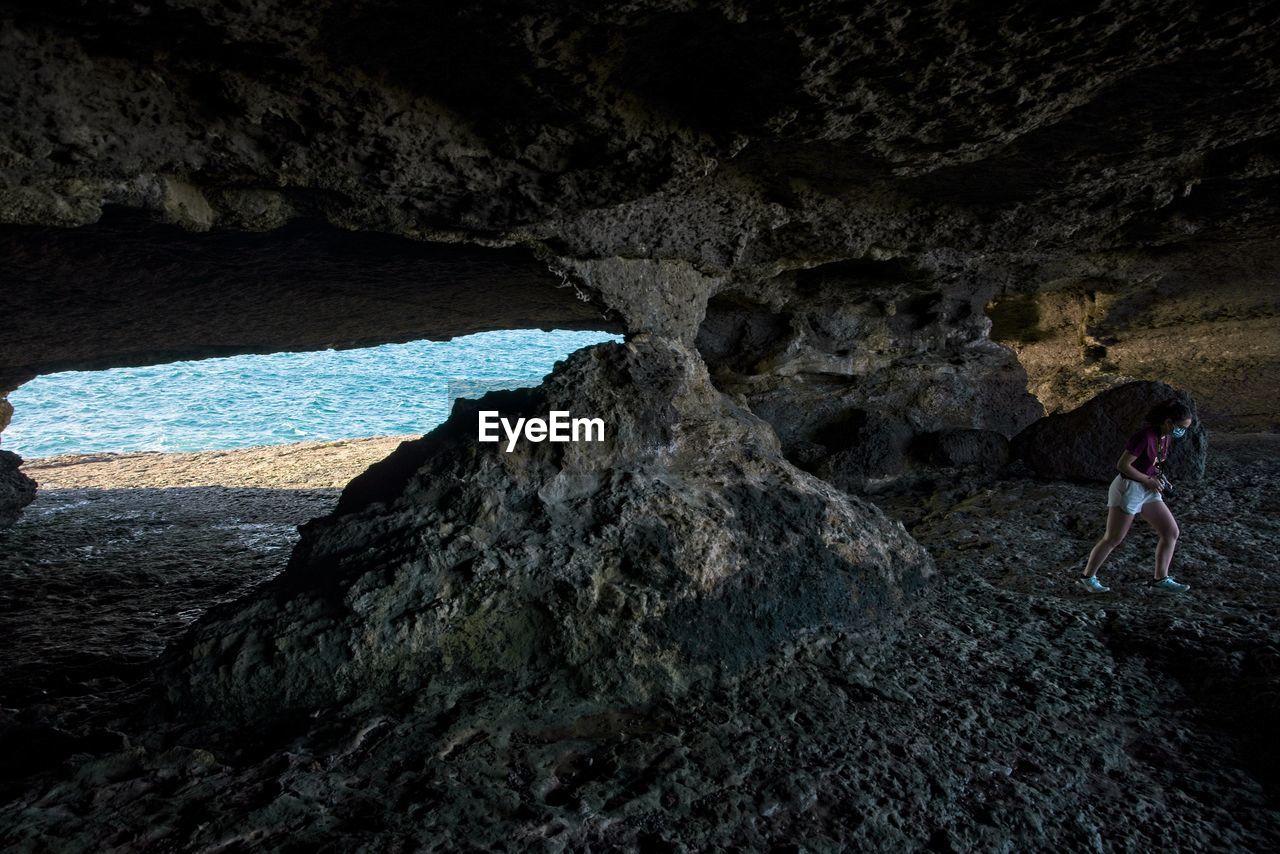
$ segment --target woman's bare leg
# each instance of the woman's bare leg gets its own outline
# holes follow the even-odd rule
[[[1171,511],[1163,501],[1150,501],[1142,508],[1141,513],[1144,519],[1154,527],[1159,537],[1156,550],[1154,577],[1159,580],[1167,576],[1180,531]]]
[[[1102,538],[1096,543],[1091,552],[1085,569],[1083,573],[1083,577],[1094,575],[1113,550],[1123,541],[1131,526],[1134,516],[1128,513],[1122,507],[1108,507],[1108,516],[1106,530]]]

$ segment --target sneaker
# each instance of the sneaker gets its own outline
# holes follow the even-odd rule
[[[1077,584],[1081,586],[1087,591],[1091,593],[1102,593],[1109,592],[1110,588],[1102,584],[1095,574],[1090,576],[1079,578]]]
[[[1157,581],[1153,582],[1152,586],[1154,589],[1172,592],[1182,592],[1189,589],[1189,584],[1178,582],[1171,576],[1167,576]]]

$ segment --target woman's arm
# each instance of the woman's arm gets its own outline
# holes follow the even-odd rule
[[[1123,475],[1158,491],[1163,491],[1158,479],[1149,476],[1137,470],[1132,464],[1136,457],[1133,453],[1125,451],[1117,463],[1117,470]]]

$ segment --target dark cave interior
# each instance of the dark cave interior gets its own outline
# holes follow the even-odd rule
[[[442,426],[394,448],[340,486],[37,487],[15,454],[0,450],[0,614],[10,641],[0,728],[15,749],[3,763],[0,839],[17,850],[447,850],[536,846],[556,850],[1143,848],[1273,850],[1280,846],[1274,721],[1280,689],[1275,579],[1280,291],[1280,6],[1274,3],[913,4],[820,2],[763,9],[739,2],[359,3],[0,2],[0,432],[14,414],[6,395],[38,375],[236,354],[351,348],[504,329],[598,329],[626,335],[569,355],[538,386],[460,401]],[[1078,594],[1071,577],[1105,520],[1103,493],[1121,443],[1151,405],[1174,395],[1196,402],[1196,424],[1171,457],[1186,596],[1162,598],[1141,585],[1155,536],[1139,524],[1116,560],[1117,588],[1106,602]],[[605,418],[609,441],[500,450],[476,443],[476,412],[486,406],[529,417],[569,408]]]

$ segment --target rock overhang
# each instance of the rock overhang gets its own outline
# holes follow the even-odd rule
[[[528,247],[427,242],[376,232],[348,231],[315,219],[295,219],[271,231],[214,230],[196,234],[125,209],[111,209],[95,224],[73,228],[22,226],[0,230],[6,310],[0,321],[0,389],[10,388],[33,375],[245,353],[356,347],[428,338],[440,340],[481,331],[512,328],[620,329],[619,323],[585,300]]]
[[[1039,413],[1014,354],[990,341],[986,307],[1110,268],[1119,305],[1152,290],[1166,307],[1215,300],[1218,269],[1210,260],[1170,267],[1175,249],[1199,259],[1246,239],[1261,282],[1273,281],[1263,248],[1278,232],[1275,179],[1277,4],[1208,9],[1180,3],[1057,10],[1026,2],[995,12],[949,2],[754,9],[730,2],[692,11],[683,3],[425,4],[389,1],[290,8],[249,6],[14,4],[0,5],[4,71],[15,83],[5,101],[0,220],[8,237],[34,229],[64,246],[54,265],[130,214],[139,233],[168,228],[160,246],[286,245],[303,230],[383,248],[365,262],[383,273],[371,287],[326,289],[327,276],[356,277],[360,263],[311,272],[296,292],[241,272],[185,292],[195,306],[215,286],[258,302],[257,331],[237,340],[244,312],[223,300],[185,327],[167,309],[142,354],[82,333],[111,313],[71,292],[17,279],[17,288],[63,338],[27,336],[20,361],[0,364],[10,382],[51,366],[211,354],[209,342],[248,349],[364,343],[551,319],[626,330],[636,356],[634,393],[656,395],[671,351],[686,378],[708,376],[697,412],[648,407],[656,425],[738,426],[757,438],[737,450],[769,471],[753,483],[741,458],[709,456],[725,469],[679,489],[722,502],[684,518],[672,539],[633,523],[619,551],[662,554],[697,541],[714,519],[737,518],[735,549],[785,541],[803,529],[795,562],[842,551],[819,535],[832,514],[894,544],[875,565],[896,568],[875,589],[902,592],[924,564],[868,507],[844,513],[853,493],[925,462],[1003,459],[1009,437]],[[409,494],[430,458],[451,466],[471,458],[458,448],[440,458],[431,442],[403,452],[347,491],[336,527],[361,497]],[[650,604],[695,610],[666,627],[647,625],[643,644],[732,638],[740,611],[696,611],[685,583]],[[399,277],[387,267],[407,254],[462,286],[408,289],[410,303],[360,316],[361,299]],[[418,664],[394,657],[334,680],[321,672],[311,702],[359,693],[375,696]],[[1162,356],[1106,364],[1102,384],[1116,383],[1130,364],[1154,374],[1223,340],[1213,317],[1198,340],[1176,340],[1182,314],[1163,314],[1173,339]],[[206,674],[210,702],[262,708],[271,694],[252,673],[255,652],[239,670]],[[516,647],[486,645],[487,622],[470,612],[433,650],[480,661]],[[834,600],[801,596],[802,609],[763,615],[779,639],[815,626]],[[605,490],[643,455],[639,446],[581,483]],[[323,606],[314,615],[341,658],[351,628]],[[536,637],[546,627],[521,606],[499,637]],[[261,601],[205,624],[216,645],[235,638],[219,631],[264,609]],[[576,487],[548,474],[535,500],[567,507]],[[571,540],[588,514],[548,511],[545,528]],[[1098,358],[1091,341],[1074,350],[1066,323],[1057,365]],[[1251,358],[1263,383],[1275,388],[1275,348]],[[574,361],[547,380],[591,382],[597,374]],[[501,500],[483,490],[469,506],[488,525]],[[820,558],[809,580],[841,577],[841,559]],[[295,648],[317,639],[284,621],[282,639]],[[594,612],[573,610],[567,634],[593,624]],[[1275,316],[1274,298],[1251,303],[1252,320]],[[281,280],[298,275],[311,248],[294,257]],[[653,484],[670,484],[677,461],[667,460]],[[777,506],[768,489],[798,484]],[[194,655],[191,673],[223,665]]]
[[[612,288],[614,322],[636,301],[654,329],[653,309],[676,314],[670,279],[696,303],[717,289],[840,260],[897,260],[960,292],[983,289],[991,296],[1041,289],[1063,270],[1132,255],[1140,268],[1163,247],[1201,245],[1276,232],[1276,71],[1264,60],[1276,46],[1276,4],[1210,11],[1187,4],[1047,10],[1029,3],[985,11],[949,2],[755,9],[725,4],[427,4],[383,0],[292,9],[157,3],[142,6],[8,3],[1,7],[12,98],[3,106],[6,130],[0,222],[93,227],[114,204],[217,238],[224,229],[271,230],[298,219],[434,242],[528,247]],[[1213,297],[1212,269],[1200,268],[1197,293]],[[1136,273],[1118,276],[1121,290],[1150,280]]]

